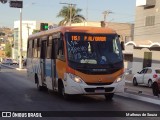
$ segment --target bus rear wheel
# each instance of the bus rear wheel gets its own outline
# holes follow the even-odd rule
[[[105,94],[105,98],[108,102],[108,100],[112,100],[112,99],[114,95],[114,93],[107,93],[109,94]]]
[[[35,75],[35,83],[37,84],[37,88],[40,92],[41,91],[45,88],[42,86],[40,86],[38,77],[39,76]]]

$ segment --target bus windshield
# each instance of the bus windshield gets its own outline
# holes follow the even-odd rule
[[[65,34],[67,47],[68,60],[69,62],[73,62],[79,64],[101,65],[105,65],[118,63],[123,61],[122,52],[120,43],[119,38],[117,34],[98,34],[80,33],[67,33]]]

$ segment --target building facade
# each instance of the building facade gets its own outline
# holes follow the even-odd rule
[[[54,24],[52,22],[36,21],[22,21],[22,54],[23,58],[26,58],[27,54],[27,44],[28,36],[32,34],[34,30],[40,30],[40,24],[43,23],[48,23],[49,26]],[[20,46],[19,48],[20,44],[20,21],[15,21],[14,24],[14,45],[12,51],[12,57],[13,59],[17,59],[18,60],[20,52]]]
[[[136,3],[136,15],[135,19],[134,36],[134,40],[133,42],[129,42],[127,43],[128,45],[132,44],[134,46],[133,55],[133,65],[132,63],[133,68],[132,72],[135,73],[136,73],[145,67],[160,67],[160,54],[159,56],[160,50],[160,9],[160,0],[137,0]]]
[[[134,36],[134,41],[137,40],[149,40],[153,42],[160,42],[159,37],[160,39],[160,0],[137,0],[136,3],[136,15],[135,19]]]

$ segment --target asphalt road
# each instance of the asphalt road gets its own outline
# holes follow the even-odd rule
[[[49,93],[47,90],[42,92],[38,91],[36,88],[36,86],[33,81],[28,81],[26,75],[26,71],[18,71],[14,69],[4,68],[3,67],[0,73],[0,111],[95,111],[94,113],[97,111],[103,111],[101,112],[110,111],[149,111],[147,112],[154,111],[160,111],[160,106],[157,105],[144,102],[123,97],[119,96],[114,96],[113,100],[111,101],[106,101],[104,97],[105,96],[83,96],[75,98],[70,101],[67,101],[58,95],[53,93]],[[69,119],[76,120],[83,119],[87,120],[89,119],[96,120],[107,119],[104,117],[92,117],[92,112],[91,112],[89,117],[67,117],[59,118],[61,117],[54,118],[55,119],[57,119],[62,120],[60,119],[71,120]],[[108,119],[119,120],[131,120],[135,119],[138,120],[143,118],[141,117],[126,117],[122,118],[118,117],[112,117]],[[153,120],[160,119],[157,117],[146,117],[142,119],[149,120]],[[53,118],[46,118],[43,120],[53,119]],[[0,120],[2,120],[2,118],[0,118]],[[37,118],[38,120],[41,118]],[[14,118],[17,119],[19,118]]]

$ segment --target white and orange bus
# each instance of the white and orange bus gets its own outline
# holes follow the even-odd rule
[[[88,27],[75,27],[69,26],[67,27],[59,27],[45,31],[40,32],[29,36],[28,40],[27,63],[27,70],[28,78],[34,80],[37,85],[37,88],[40,90],[45,87],[51,90],[58,92],[66,98],[72,95],[88,95],[92,94],[105,95],[106,100],[112,99],[115,92],[124,92],[124,80],[122,80],[124,69],[122,50],[122,45],[119,40],[119,36],[117,34],[114,30],[108,28]]]

